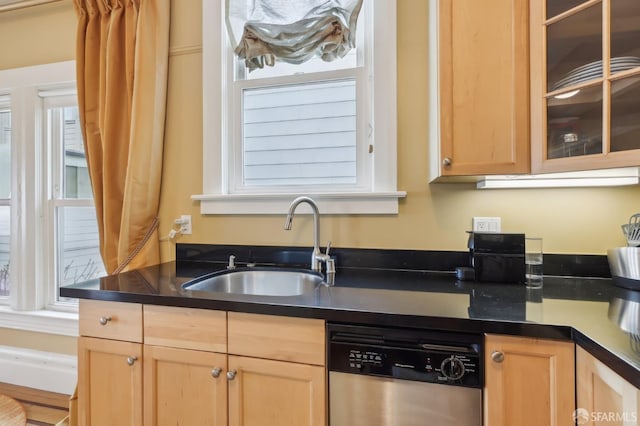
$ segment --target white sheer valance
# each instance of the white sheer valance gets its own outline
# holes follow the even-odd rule
[[[271,66],[278,60],[299,65],[316,55],[325,61],[331,61],[345,56],[349,50],[355,46],[355,40],[357,19],[363,0],[226,0],[226,14],[229,36],[236,55],[245,60],[246,67],[250,70]]]

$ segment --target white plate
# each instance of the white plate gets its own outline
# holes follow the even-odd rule
[[[552,90],[557,90],[593,79],[602,77],[602,59],[576,68],[568,73],[560,79],[552,86]],[[615,58],[611,58],[610,71],[612,73],[625,71],[633,68],[640,67],[640,58],[636,57],[617,57]]]

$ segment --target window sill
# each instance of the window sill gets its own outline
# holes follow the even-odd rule
[[[46,310],[32,311],[16,311],[6,306],[0,306],[0,328],[4,328],[68,336],[78,337],[78,314],[74,312],[63,312]]]
[[[393,192],[337,193],[273,194],[208,194],[194,195],[190,198],[201,202],[201,214],[286,214],[290,204],[297,196],[304,195],[313,198],[317,203],[321,212],[325,214],[398,214],[398,200],[407,196],[405,191],[394,191]]]

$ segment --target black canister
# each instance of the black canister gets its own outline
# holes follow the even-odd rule
[[[469,239],[469,248],[476,281],[502,283],[525,283],[525,234],[517,233],[485,233],[471,232]]]

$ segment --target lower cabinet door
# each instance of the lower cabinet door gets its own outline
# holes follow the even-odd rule
[[[574,342],[498,335],[486,335],[485,340],[485,375],[484,406],[485,426],[553,426],[574,425],[573,415],[575,408],[575,346]]]
[[[138,426],[142,424],[142,344],[87,337],[79,337],[78,342],[78,417],[80,425],[94,426],[133,425]]]
[[[637,425],[640,421],[640,390],[591,355],[579,346],[576,351],[577,393],[577,406],[576,415],[577,423],[581,425]]]
[[[226,354],[155,346],[144,345],[144,381],[145,385],[144,398],[144,423],[149,426],[176,425],[227,426],[227,399]]]
[[[325,426],[327,422],[326,409],[327,405],[325,368],[320,366],[235,356],[230,355],[228,359],[230,379],[228,383],[229,399],[229,426],[280,426],[285,425],[308,426]]]

